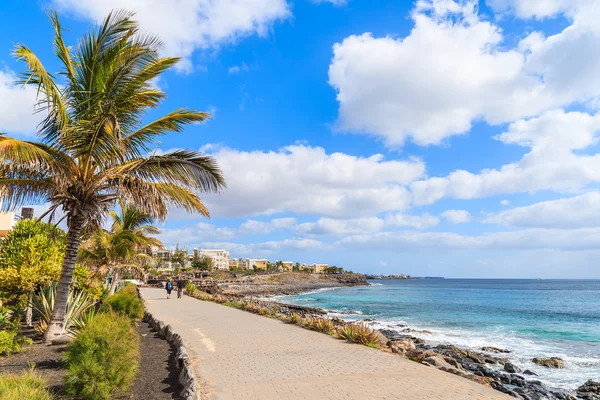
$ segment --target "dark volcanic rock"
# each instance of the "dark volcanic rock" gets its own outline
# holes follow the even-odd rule
[[[523,370],[523,374],[533,376],[538,376],[537,374],[529,370],[525,370],[524,372]]]
[[[521,369],[510,362],[506,362],[504,365],[504,369],[506,372],[513,373],[517,373],[521,372]]]
[[[600,399],[600,382],[597,382],[590,379],[577,389],[578,397],[584,399],[588,400],[592,400]]]
[[[485,346],[487,347],[482,347],[481,350],[484,351],[495,353],[511,353],[511,351],[509,350],[499,348],[491,346]]]

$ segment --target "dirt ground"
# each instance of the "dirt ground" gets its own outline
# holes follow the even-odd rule
[[[147,323],[142,322],[137,329],[141,337],[141,349],[140,370],[136,381],[127,395],[120,396],[116,399],[124,400],[129,399],[159,400],[180,399],[179,394],[182,388],[177,381],[176,361],[174,351],[166,341],[159,338],[156,333],[151,331]],[[0,357],[0,373],[18,373],[34,365],[36,370],[47,380],[49,389],[55,396],[57,400],[73,399],[64,393],[63,386],[63,381],[65,370],[61,362],[66,345],[56,346],[45,346],[32,330],[26,330],[22,332],[34,340],[34,344],[27,347],[24,351],[7,357]]]

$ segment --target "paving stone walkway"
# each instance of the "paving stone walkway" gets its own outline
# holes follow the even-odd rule
[[[167,301],[165,290],[144,287],[141,292],[151,313],[157,318],[172,326],[184,339],[192,356],[199,383],[203,388],[203,398],[218,400],[242,399],[246,400],[347,399],[464,400],[476,399],[507,400],[511,397],[467,380],[378,350],[344,342],[326,335],[214,303],[202,301],[185,296],[181,300],[173,296]]]

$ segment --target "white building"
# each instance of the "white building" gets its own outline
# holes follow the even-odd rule
[[[225,270],[229,270],[229,252],[223,249],[202,249],[197,252],[201,256],[209,257],[212,261],[214,269]],[[195,254],[197,249],[194,249]]]

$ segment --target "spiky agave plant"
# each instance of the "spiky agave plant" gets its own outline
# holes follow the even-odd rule
[[[95,301],[83,292],[77,292],[70,289],[67,299],[67,309],[65,315],[65,328],[68,334],[73,334],[72,326],[80,327],[84,326],[89,316],[81,318],[87,312],[94,307]],[[52,311],[55,307],[57,290],[57,283],[53,283],[41,289],[33,296],[33,307],[39,318],[39,322],[35,330],[42,335],[48,328],[48,324],[52,315]]]
[[[318,318],[315,324],[315,326],[314,330],[330,335],[331,335],[335,332],[335,328],[334,324],[332,320],[328,318]]]
[[[37,110],[45,114],[45,118],[38,128],[38,141],[17,140],[0,133],[0,191],[3,197],[3,211],[12,210],[29,203],[50,203],[49,214],[62,210],[67,220],[68,230],[66,250],[56,297],[56,306],[52,312],[45,338],[47,344],[64,340],[68,294],[83,229],[97,228],[119,198],[154,218],[163,221],[168,213],[168,206],[173,205],[208,217],[209,213],[199,197],[201,192],[218,192],[225,186],[224,180],[213,158],[189,150],[177,150],[160,154],[152,153],[160,137],[169,132],[182,131],[185,125],[206,120],[210,114],[180,108],[142,126],[142,117],[150,110],[159,106],[166,94],[152,83],[166,70],[174,66],[179,58],[159,57],[160,39],[149,35],[141,35],[133,14],[125,12],[111,12],[102,23],[83,36],[74,50],[64,43],[58,16],[54,12],[50,17],[55,33],[53,47],[63,69],[56,74],[48,72],[38,56],[25,45],[19,44],[14,51],[15,57],[27,66],[19,83],[34,86],[38,94]]]

